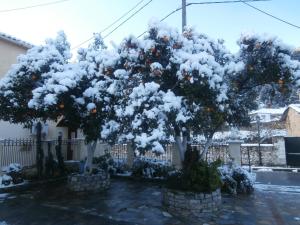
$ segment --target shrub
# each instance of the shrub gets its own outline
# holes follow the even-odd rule
[[[113,175],[117,173],[123,173],[128,170],[128,169],[124,162],[120,161],[116,162],[109,153],[105,153],[105,154],[99,157],[94,157],[93,160],[93,164],[95,164],[99,170],[100,169],[107,171],[112,175]]]
[[[1,186],[2,185],[6,186],[10,185],[12,181],[12,177],[8,175],[4,174],[3,176],[0,176],[0,182],[1,180],[0,185]]]
[[[222,190],[229,193],[234,194],[240,194],[238,193],[245,194],[249,194],[253,192],[254,190],[255,174],[250,173],[245,169],[239,166],[235,166],[232,162],[227,165],[220,167],[219,170],[221,174],[222,184]]]
[[[157,179],[158,178],[163,179],[168,177],[175,169],[173,166],[171,166],[150,160],[140,159],[136,159],[134,162],[132,169],[132,176],[136,177],[151,178]]]
[[[6,167],[3,167],[2,169],[2,173],[3,171],[5,175],[3,175],[2,179],[2,183],[3,185],[7,185],[11,184],[11,181],[14,184],[19,184],[23,182],[24,181],[22,175],[21,171],[22,169],[21,165],[16,163],[13,163]]]
[[[221,182],[220,175],[218,169],[222,161],[218,160],[212,163],[207,162],[199,159],[199,154],[197,150],[188,149],[186,152],[184,166],[182,170],[170,176],[167,180],[167,187],[171,189],[175,189],[184,191],[201,192],[211,192],[221,187]]]

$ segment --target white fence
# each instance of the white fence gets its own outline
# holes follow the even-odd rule
[[[0,168],[8,165],[11,163],[18,163],[24,166],[30,166],[35,165],[36,159],[36,141],[32,139],[20,139],[18,140],[4,140],[0,141]],[[68,148],[70,152],[71,150],[72,160],[84,160],[86,156],[85,143],[83,139],[72,139],[70,140],[62,140],[62,153],[65,160],[67,159]],[[110,146],[104,143],[98,143],[95,156],[103,155],[105,151],[109,151],[112,156],[115,160],[124,161],[127,159],[127,144]],[[214,143],[209,149],[205,158],[209,161],[214,161],[219,158],[226,163],[230,158],[229,156],[228,145],[223,143]],[[250,159],[251,165],[258,165],[258,149],[256,145],[250,144],[243,144],[241,147],[241,160],[242,164],[248,164]],[[276,144],[272,145],[261,145],[262,157],[264,165],[276,165],[279,151]],[[170,163],[173,163],[174,151],[174,145],[167,145],[165,154],[157,155],[155,153],[148,151],[143,155],[137,156],[141,158]],[[43,141],[42,146],[44,153],[44,157],[47,157],[49,151],[51,151],[55,159],[56,156],[55,147],[57,144],[57,140],[53,140],[51,141]],[[204,147],[203,144],[191,145],[197,149],[197,150],[202,151]],[[280,149],[282,155],[282,148],[281,150]]]
[[[19,139],[17,140],[2,140],[0,143],[0,168],[1,168],[10,164],[11,163],[19,163],[19,164],[27,166],[32,165],[35,163],[36,152],[35,141],[30,139]]]
[[[4,140],[0,141],[0,168],[8,165],[11,163],[18,163],[24,166],[30,166],[35,165],[36,161],[36,140],[32,139],[17,139],[15,140]],[[68,145],[73,153],[73,160],[79,160],[81,156],[80,154],[81,150],[81,147],[83,140],[77,139],[71,140],[62,140],[62,154],[65,160],[67,157],[67,153]],[[57,140],[50,141],[42,141],[42,148],[44,153],[44,157],[48,157],[48,151],[51,151],[55,159],[56,157],[55,147],[57,144]]]

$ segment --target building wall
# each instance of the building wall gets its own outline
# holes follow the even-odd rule
[[[17,62],[17,56],[24,53],[28,50],[24,47],[22,47],[8,41],[0,39],[0,78],[2,78],[7,72],[11,66],[13,64]]]
[[[62,132],[62,137],[63,139],[67,139],[68,137],[67,128],[65,127],[56,127],[56,122],[52,121],[49,121],[47,122],[49,126],[47,135],[43,138],[47,140],[52,140],[57,139],[59,132]]]
[[[14,139],[25,138],[29,138],[30,136],[30,130],[28,129],[24,129],[22,125],[14,124],[4,121],[0,121],[0,140],[3,139]]]
[[[31,133],[30,129],[23,128],[23,124],[12,124],[8,122],[4,121],[0,121],[0,140],[7,139],[24,139],[35,138],[35,135]],[[56,123],[53,121],[49,121],[47,122],[48,126],[48,130],[47,135],[43,136],[44,141],[45,140],[52,140],[57,139],[59,131],[60,133],[61,131],[63,135],[63,139],[67,139],[67,128],[63,127],[56,127]]]
[[[17,45],[8,41],[0,39],[0,78],[3,78],[11,66],[13,64],[17,62],[17,56],[24,53],[28,50],[23,47]],[[0,139],[5,139],[12,138],[10,139],[21,138],[28,138],[30,133],[30,129],[24,129],[22,125],[11,124],[8,122],[0,121]]]
[[[297,111],[292,108],[289,108],[286,119],[286,128],[288,132],[288,136],[295,137],[300,137],[300,115]]]

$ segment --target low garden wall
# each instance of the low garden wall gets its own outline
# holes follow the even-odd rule
[[[110,177],[108,173],[104,171],[99,171],[99,173],[95,174],[74,174],[69,176],[68,179],[68,188],[73,191],[77,192],[86,191],[91,191],[95,192],[102,191],[109,188],[110,184]]]
[[[221,193],[220,188],[211,193],[202,193],[184,192],[175,190],[165,189],[163,192],[163,198],[162,200],[165,207],[172,213],[181,215],[186,217],[190,217],[190,216],[198,218],[206,217],[210,214],[219,210],[221,203]]]

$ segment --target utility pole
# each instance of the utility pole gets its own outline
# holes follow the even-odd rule
[[[184,26],[185,28],[187,22],[186,19],[187,21],[186,16],[186,0],[182,0],[182,33],[184,30]]]
[[[261,142],[260,127],[260,117],[257,115],[256,119],[257,121],[258,137],[258,148],[259,162],[259,166],[262,166],[262,159],[261,146]]]

